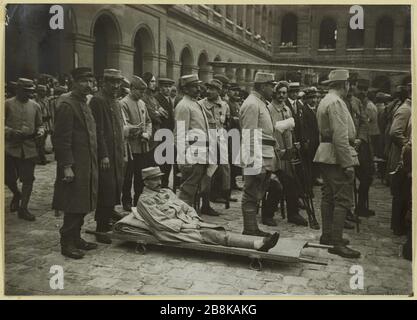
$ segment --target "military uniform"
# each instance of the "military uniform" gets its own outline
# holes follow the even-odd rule
[[[185,140],[185,150],[180,146],[184,141],[176,141],[176,144],[178,153],[177,157],[178,165],[182,175],[182,182],[180,189],[179,198],[191,206],[193,205],[200,185],[203,178],[206,173],[208,150],[208,131],[209,127],[204,109],[196,100],[185,94],[182,99],[175,108],[175,118],[176,122],[175,133],[176,140],[180,134]],[[206,139],[205,142],[201,141],[188,140],[187,134],[197,133],[204,134]],[[191,155],[197,153],[196,159],[196,163],[192,164],[187,161],[187,153]]]
[[[274,155],[274,149],[275,141],[273,135],[273,126],[271,117],[267,106],[268,102],[258,92],[253,91],[243,103],[240,109],[240,125],[243,130],[248,129],[251,135],[250,139],[246,139],[242,138],[242,148],[245,156],[250,155],[249,151],[254,152],[256,170],[258,173],[248,171],[251,162],[246,158],[243,159],[243,164],[247,167],[243,169],[244,179],[244,186],[242,198],[242,209],[244,225],[244,233],[253,234],[260,232],[256,219],[257,212],[259,203],[263,198],[268,187],[272,169],[272,163]],[[262,129],[261,139],[256,141],[253,135],[256,129]],[[263,149],[261,154],[257,153],[255,147],[255,143]]]
[[[328,239],[336,246],[344,246],[342,237],[345,219],[347,212],[351,210],[353,203],[353,194],[352,189],[353,177],[350,173],[343,170],[358,164],[355,151],[353,147],[356,135],[356,129],[352,118],[345,103],[333,90],[329,90],[329,92],[320,102],[317,112],[317,117],[320,136],[320,144],[316,152],[314,161],[320,164],[322,176],[324,181],[321,205],[322,223],[322,239]]]

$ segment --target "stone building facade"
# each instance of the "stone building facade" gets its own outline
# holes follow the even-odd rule
[[[75,66],[91,66],[98,77],[106,67],[119,68],[126,77],[148,71],[158,76],[178,79],[181,75],[193,72],[199,74],[202,80],[207,81],[216,73],[224,73],[243,86],[249,86],[256,71],[265,70],[275,71],[278,77],[310,83],[315,83],[328,74],[328,69],[322,69],[318,66],[342,66],[359,68],[357,73],[372,80],[373,84],[388,89],[398,83],[406,81],[411,67],[411,45],[410,6],[364,6],[364,30],[353,31],[349,28],[350,6],[330,6],[218,5],[115,5],[78,4],[74,5],[63,5],[65,17],[64,30],[53,30],[49,29],[50,5],[8,5],[7,12],[9,20],[6,32],[6,80],[13,80],[19,76],[35,77],[39,73],[58,75],[69,73]],[[304,65],[309,65],[314,67],[285,68],[273,66],[274,63]],[[384,69],[390,72],[375,72],[368,69]]]

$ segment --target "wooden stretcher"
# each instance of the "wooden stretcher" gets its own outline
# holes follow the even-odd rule
[[[303,257],[301,252],[305,248],[316,248],[327,249],[332,247],[330,246],[312,243],[302,240],[280,238],[276,246],[267,252],[262,252],[250,249],[212,245],[196,243],[167,243],[161,242],[151,235],[147,234],[133,234],[118,232],[114,230],[106,233],[101,233],[89,230],[86,230],[86,233],[97,235],[107,235],[112,239],[136,243],[135,253],[146,254],[148,245],[154,246],[175,248],[188,249],[196,251],[246,257],[250,259],[249,267],[253,270],[262,270],[263,265],[263,261],[291,263],[308,263],[322,265],[327,265],[327,261]]]

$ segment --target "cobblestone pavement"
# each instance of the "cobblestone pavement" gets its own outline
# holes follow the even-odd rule
[[[393,236],[389,228],[390,220],[391,197],[388,188],[378,180],[374,182],[370,194],[370,207],[377,212],[376,218],[362,219],[360,234],[354,230],[346,230],[346,236],[351,242],[351,247],[361,251],[362,257],[357,260],[351,260],[332,255],[322,249],[306,249],[310,255],[328,260],[328,266],[308,264],[265,263],[262,271],[250,270],[246,257],[226,257],[222,255],[200,253],[178,249],[150,248],[145,255],[135,253],[135,245],[116,241],[111,245],[99,244],[99,250],[88,252],[82,260],[74,260],[61,256],[58,231],[62,222],[62,217],[55,217],[51,205],[56,162],[44,166],[37,166],[35,185],[30,207],[38,219],[32,223],[18,219],[16,213],[10,213],[8,208],[11,198],[10,190],[5,190],[5,223],[6,249],[5,291],[6,295],[163,295],[303,295],[318,294],[323,295],[360,294],[407,295],[412,292],[412,268],[410,262],[399,257],[400,247],[406,238]],[[207,217],[208,221],[219,223],[236,232],[241,232],[242,224],[240,202],[231,203],[231,209],[225,211],[223,204],[214,204],[215,209],[223,213],[220,217]],[[270,231],[279,230],[283,238],[304,239],[317,242],[321,232],[304,227],[296,227],[277,217],[279,227],[262,227]],[[58,264],[64,269],[64,290],[54,290],[50,288],[50,267]],[[350,289],[350,270],[353,265],[362,265],[364,274],[364,288],[356,290]],[[85,228],[94,229],[93,214],[88,214]],[[320,190],[315,187],[315,206],[318,213]],[[86,234],[84,239],[94,241],[94,237]],[[234,197],[240,198],[240,192],[234,192]]]

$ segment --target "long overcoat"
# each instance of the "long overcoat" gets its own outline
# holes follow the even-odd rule
[[[58,107],[55,116],[55,125],[53,137],[53,141],[57,166],[56,179],[54,187],[53,204],[54,209],[61,210],[67,213],[87,213],[95,210],[97,201],[98,183],[97,142],[95,121],[86,101],[72,93],[68,93],[62,95],[57,102]],[[64,166],[71,166],[75,176],[74,181],[70,183],[63,182],[64,172]]]
[[[100,91],[90,100],[90,106],[96,122],[97,132],[99,174],[98,207],[111,207],[120,203],[120,198],[123,179],[124,153],[124,144],[123,121],[122,111],[119,102],[102,91]],[[100,161],[106,157],[110,160],[110,169],[104,170],[100,168]]]

